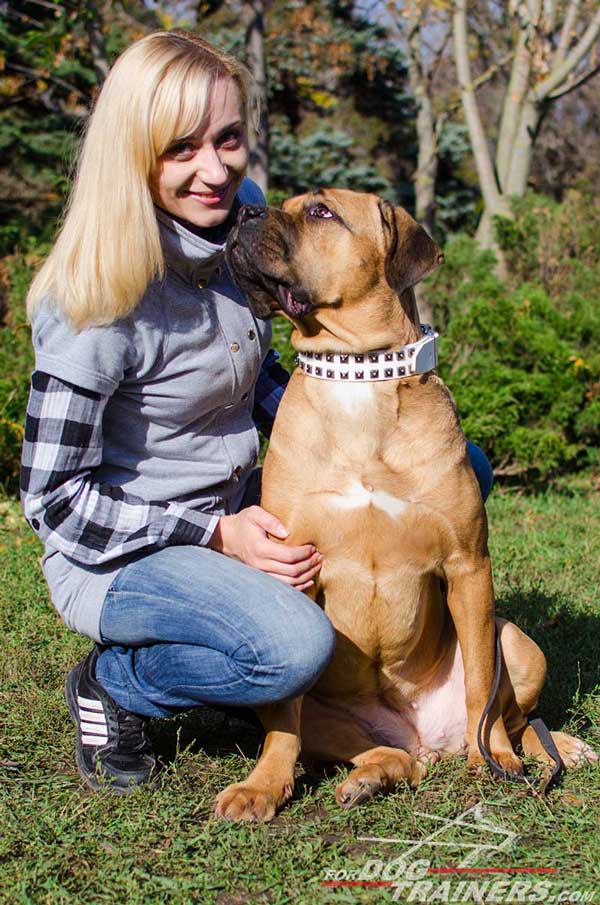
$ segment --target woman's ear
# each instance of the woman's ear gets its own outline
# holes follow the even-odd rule
[[[392,205],[388,202],[381,200],[379,206],[386,246],[385,275],[390,286],[400,294],[420,281],[444,261],[444,256],[441,250],[422,227],[401,207]]]

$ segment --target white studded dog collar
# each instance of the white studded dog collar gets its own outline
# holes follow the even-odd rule
[[[377,381],[397,379],[427,372],[438,366],[438,334],[429,324],[420,324],[423,339],[394,351],[380,350],[359,354],[323,352],[298,352],[296,360],[297,364],[307,375],[322,379],[342,381]]]

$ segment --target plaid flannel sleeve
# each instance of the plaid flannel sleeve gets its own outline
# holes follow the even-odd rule
[[[26,419],[21,471],[21,499],[24,515],[41,540],[77,561],[88,564],[100,564],[143,549],[185,544],[206,545],[210,539],[218,521],[218,516],[189,508],[173,502],[149,502],[114,486],[94,481],[94,472],[102,458],[102,418],[109,397],[73,385],[37,370],[33,375]]]
[[[256,385],[254,402],[253,419],[256,426],[265,436],[269,437],[272,429],[277,410],[286,387],[291,375],[279,364],[279,355],[276,351],[271,349],[268,353],[262,365]]]

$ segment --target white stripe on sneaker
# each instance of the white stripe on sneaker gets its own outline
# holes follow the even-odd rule
[[[106,724],[100,725],[95,724],[86,722],[82,720],[80,724],[80,728],[82,733],[101,735],[107,735],[107,728]]]
[[[103,707],[101,701],[94,699],[89,699],[82,697],[78,694],[77,700],[80,707],[85,707],[85,708],[97,711],[103,711]]]
[[[108,736],[96,736],[82,735],[82,744],[97,747],[106,744],[108,740]]]
[[[104,712],[91,711],[80,707],[79,710],[80,720],[86,720],[93,723],[101,723],[106,724],[106,720]]]

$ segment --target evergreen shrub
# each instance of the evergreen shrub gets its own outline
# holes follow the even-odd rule
[[[27,289],[33,275],[31,260],[18,255],[5,258],[0,261],[0,290],[2,294],[2,303],[0,313],[0,488],[6,493],[18,493],[18,483],[24,419],[28,396],[30,377],[34,361],[29,328],[26,318],[24,300]]]
[[[600,432],[600,216],[585,193],[571,193],[561,205],[533,194],[514,203],[515,219],[498,223],[498,234],[510,274],[504,283],[495,274],[495,256],[464,235],[453,236],[445,247],[446,262],[427,285],[442,335],[440,346],[440,373],[454,394],[466,435],[484,448],[499,475],[517,475],[530,481],[543,480],[559,472],[599,463]]]

